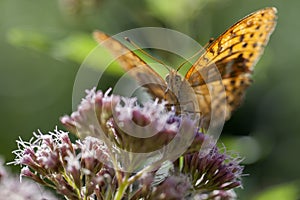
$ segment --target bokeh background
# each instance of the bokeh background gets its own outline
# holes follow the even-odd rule
[[[241,199],[265,200],[272,199],[300,199],[300,161],[299,157],[300,149],[300,77],[299,57],[300,53],[299,39],[300,31],[300,1],[296,0],[251,1],[229,0],[143,0],[139,1],[129,0],[124,1],[110,0],[30,0],[26,1],[14,0],[0,0],[0,114],[0,154],[6,161],[10,161],[14,158],[11,151],[17,148],[15,141],[20,135],[26,141],[32,136],[32,132],[39,129],[44,132],[52,131],[56,126],[60,127],[59,116],[72,113],[72,90],[77,71],[81,63],[91,50],[97,45],[92,38],[92,33],[95,29],[99,29],[110,34],[115,34],[129,29],[149,26],[170,28],[186,34],[198,41],[203,45],[212,37],[216,37],[239,19],[256,10],[266,7],[275,6],[278,10],[278,23],[264,54],[255,70],[254,83],[248,91],[244,104],[225,125],[221,140],[227,147],[229,151],[238,151],[244,157],[245,173],[243,180],[244,188],[236,190]],[[122,72],[121,68],[105,74],[104,82],[98,87],[104,90],[115,83]],[[172,56],[158,53],[157,57],[172,63]],[[102,70],[96,68],[92,70]]]

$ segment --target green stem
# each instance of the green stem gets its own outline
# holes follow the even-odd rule
[[[70,177],[67,172],[63,171],[64,177],[65,179],[76,192],[76,193],[79,199],[80,197],[81,199],[81,193],[79,188],[77,188],[77,187],[70,174]]]
[[[121,200],[124,195],[126,190],[129,185],[128,181],[128,177],[126,176],[125,176],[122,182],[119,182],[119,186],[115,196],[114,199],[115,200]]]

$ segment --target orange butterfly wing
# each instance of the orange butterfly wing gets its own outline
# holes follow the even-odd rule
[[[94,31],[94,38],[111,52],[117,59],[123,69],[128,72],[131,76],[135,78],[140,85],[148,89],[148,92],[155,98],[164,99],[166,95],[165,93],[167,86],[165,82],[158,73],[157,73],[147,64],[132,51],[118,41],[100,31]]]
[[[225,108],[219,108],[218,106],[225,102],[226,120],[230,117],[232,112],[238,107],[241,102],[245,92],[245,90],[252,82],[251,77],[254,66],[262,54],[271,34],[276,26],[276,8],[265,8],[249,15],[242,19],[232,26],[208,46],[205,53],[201,56],[189,70],[185,77],[193,88],[197,96],[202,115],[208,125],[211,115],[212,109],[215,109],[215,115]],[[226,95],[218,95],[221,91],[225,89]]]

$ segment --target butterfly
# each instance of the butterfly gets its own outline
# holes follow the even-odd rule
[[[252,82],[252,75],[255,64],[261,56],[276,25],[277,15],[276,17],[277,10],[273,6],[256,11],[240,20],[233,25],[216,39],[208,44],[204,52],[189,69],[183,78],[177,71],[171,68],[165,80],[136,54],[117,40],[100,31],[94,31],[94,37],[98,42],[103,44],[113,55],[121,55],[117,59],[124,70],[130,72],[130,75],[136,79],[138,83],[144,87],[152,97],[167,101],[171,105],[175,107],[177,113],[181,113],[185,111],[191,112],[200,113],[201,117],[201,127],[207,129],[213,119],[223,115],[224,120],[228,120],[232,114],[232,112],[238,108],[242,101],[247,88]]]

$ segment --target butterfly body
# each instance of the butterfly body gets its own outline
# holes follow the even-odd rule
[[[165,99],[168,103],[169,107],[175,109],[176,113],[179,113],[200,114],[200,112],[198,106],[197,99],[195,94],[189,83],[176,71],[178,70],[170,69],[169,73],[168,74],[165,78],[165,83],[167,87],[165,94],[164,101]]]
[[[149,94],[156,98],[168,101],[169,105],[175,107],[177,113],[199,113],[201,116],[202,127],[206,129],[214,118],[216,123],[224,118],[229,119],[232,113],[241,103],[247,87],[251,84],[253,70],[256,63],[261,56],[276,25],[277,13],[276,8],[271,7],[259,10],[251,14],[240,20],[209,44],[205,51],[197,60],[188,71],[184,77],[180,76],[176,70],[171,69],[165,80],[146,63],[132,51],[118,41],[99,31],[94,32],[95,39],[114,54],[120,63],[122,68],[135,78],[139,84],[147,89]]]
[[[180,89],[183,83],[183,81],[181,80],[183,80],[182,76],[177,73],[178,72],[172,69],[171,68],[169,73],[165,78],[166,84],[167,86],[167,91],[168,90],[169,90],[175,94],[175,96],[179,96]],[[165,92],[167,93],[168,91]]]

